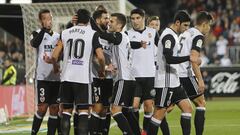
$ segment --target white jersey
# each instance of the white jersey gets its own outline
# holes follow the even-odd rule
[[[120,44],[118,45],[113,45],[112,49],[113,55],[113,65],[115,69],[116,67],[116,76],[114,76],[114,81],[123,80],[135,80],[135,79],[132,73],[133,68],[132,67],[132,58],[130,42],[128,36],[123,32],[121,32],[122,36],[122,40]]]
[[[164,49],[168,49],[172,51],[174,53],[171,55],[176,57],[179,49],[179,40],[178,36],[172,29],[168,28],[166,28],[162,33],[160,37],[160,39],[158,43],[157,62],[156,72],[155,79],[155,87],[158,88],[162,88],[166,87],[173,88],[180,86],[180,82],[178,72],[179,64],[170,64],[166,63],[166,60],[164,55],[163,54]]]
[[[156,30],[152,28],[148,27],[146,27],[144,31],[140,32],[133,29],[128,30],[127,33],[130,40],[130,41],[134,41],[139,42],[143,41],[147,42],[147,46],[148,45],[145,49],[141,47],[142,48],[136,49],[132,49],[132,53],[133,53],[132,57],[133,72],[135,77],[154,77],[155,75],[155,65],[154,61],[155,53],[155,42]]]
[[[99,44],[98,39],[97,33],[93,30],[92,30],[91,26],[77,26],[79,25],[72,27],[63,31],[61,35],[61,39],[63,44],[64,51],[63,52],[64,57],[63,58],[63,67],[61,77],[61,81],[65,81],[78,83],[82,83],[87,84],[92,82],[92,71],[91,67],[92,63],[92,59],[93,51],[100,46],[101,47]],[[98,45],[94,43],[97,41]]]
[[[105,64],[108,65],[112,63],[112,46],[108,41],[103,39],[99,37],[99,42],[102,46],[104,54],[105,60]],[[100,69],[98,62],[97,64],[96,59],[94,59],[93,62],[93,76],[94,78],[98,78],[98,73],[99,67]],[[105,74],[105,78],[110,79],[112,78],[112,73],[108,71],[106,71]]]
[[[36,80],[53,81],[60,81],[60,75],[53,72],[53,65],[51,64],[46,63],[43,59],[43,57],[46,53],[49,56],[51,56],[54,49],[59,39],[59,34],[55,32],[53,32],[53,35],[51,35],[45,32],[43,37],[42,41],[37,49],[36,48],[37,54],[36,69],[35,74]],[[39,33],[41,31],[40,29],[35,32]]]
[[[183,56],[190,55],[191,51],[191,50],[195,50],[199,52],[199,54],[202,47],[204,38],[203,35],[198,29],[194,28],[191,28],[187,30],[179,36],[180,41],[180,45],[179,56]],[[192,69],[191,62],[189,61],[188,61],[181,63],[179,66],[179,77],[184,77],[195,76],[195,75]]]

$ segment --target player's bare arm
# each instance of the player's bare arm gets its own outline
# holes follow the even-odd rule
[[[199,52],[195,50],[191,50],[190,58],[191,56],[191,58],[197,60],[195,61],[191,61],[193,72],[194,72],[196,77],[198,81],[199,91],[201,93],[203,93],[205,89],[205,85],[201,74],[200,68],[200,64],[198,58],[199,60],[200,54]]]
[[[103,53],[103,49],[102,48],[98,48],[94,51],[96,52],[96,56],[98,60],[100,67],[99,76],[102,80],[105,76],[105,58]]]

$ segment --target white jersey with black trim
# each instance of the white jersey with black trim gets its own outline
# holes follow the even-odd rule
[[[36,69],[35,74],[36,80],[53,81],[60,81],[60,75],[53,72],[53,65],[51,64],[46,63],[43,58],[43,57],[45,54],[49,56],[51,56],[54,49],[59,39],[59,33],[53,32],[53,35],[51,35],[45,32],[43,38],[42,42],[41,43],[37,49],[36,48],[37,54]],[[41,30],[39,29],[35,32],[39,33]]]
[[[199,52],[200,52],[201,49],[204,41],[204,37],[202,33],[197,29],[193,27],[187,30],[179,36],[180,44],[179,56],[183,56],[190,55],[191,51],[191,50],[195,50]],[[189,61],[185,61],[187,62],[180,63],[179,68],[179,77],[184,77],[195,76],[195,75],[192,69],[191,62]]]
[[[118,45],[113,45],[112,49],[113,57],[113,65],[116,70],[116,74],[113,79],[114,79],[115,82],[119,80],[135,80],[135,79],[132,72],[133,71],[132,64],[132,57],[131,50],[130,41],[127,35],[123,32],[121,32],[122,36],[122,40],[120,44]]]
[[[61,39],[63,44],[63,67],[61,77],[61,81],[65,81],[78,83],[82,83],[87,84],[92,82],[92,70],[91,66],[92,66],[93,45],[93,37],[96,32],[92,29],[90,25],[86,26],[81,26],[77,25],[63,31],[61,35]]]
[[[147,42],[147,46],[145,49],[141,47],[142,48],[136,49],[132,49],[132,53],[133,53],[132,57],[133,72],[135,77],[154,77],[155,75],[155,65],[154,61],[155,53],[155,41],[154,41],[156,34],[156,30],[152,28],[148,27],[146,27],[144,31],[140,32],[133,29],[131,29],[127,31],[130,41],[134,41],[139,42],[143,41]]]
[[[160,39],[158,43],[157,58],[156,72],[155,79],[155,88],[163,88],[167,87],[172,88],[178,87],[180,84],[180,82],[178,72],[179,68],[179,64],[168,64],[163,53],[164,48],[168,49],[172,49],[171,51],[173,52],[172,56],[178,56],[179,44],[179,39],[177,33],[176,33],[170,28],[166,28],[162,33],[160,37]],[[163,40],[170,36],[171,38],[166,40],[163,45]]]

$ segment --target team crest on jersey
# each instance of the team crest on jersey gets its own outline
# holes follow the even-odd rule
[[[44,102],[45,101],[45,97],[40,97],[40,102]]]
[[[135,34],[132,38],[134,38],[132,39],[136,38]]]
[[[150,95],[153,97],[157,96],[156,95],[156,91],[157,90],[153,89],[150,91]]]
[[[152,34],[150,33],[148,33],[148,37],[151,38],[152,36]]]
[[[171,47],[171,41],[169,40],[168,39],[165,43],[165,48],[166,48],[170,49]]]
[[[203,41],[201,40],[203,39],[199,39],[197,42],[196,46],[200,48],[202,48]]]

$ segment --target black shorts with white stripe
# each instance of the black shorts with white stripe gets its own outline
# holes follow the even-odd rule
[[[57,100],[59,91],[60,83],[59,81],[51,81],[37,80],[36,86],[37,88],[37,94],[38,104],[42,103],[46,103],[50,105],[53,104],[58,104]]]
[[[188,99],[186,92],[179,86],[180,87],[170,88],[154,88],[156,89],[155,106],[162,108],[166,108],[170,106],[172,104],[178,104],[181,100],[186,99]]]
[[[121,80],[117,81],[114,85],[112,98],[111,102],[113,105],[127,107],[132,107],[133,103],[134,94],[135,88],[135,81],[131,80]]]
[[[202,95],[202,93],[201,95],[198,91],[198,83],[195,76],[191,76],[189,77],[185,77],[181,78],[183,77],[180,78],[180,82],[182,86],[186,92],[189,98],[190,99],[192,100]]]
[[[75,104],[77,109],[88,109],[89,106],[92,105],[92,88],[91,84],[86,84],[70,82],[65,81],[61,83],[61,94],[60,99],[61,97],[61,102],[63,106],[64,109],[68,109],[73,108],[74,102]]]

